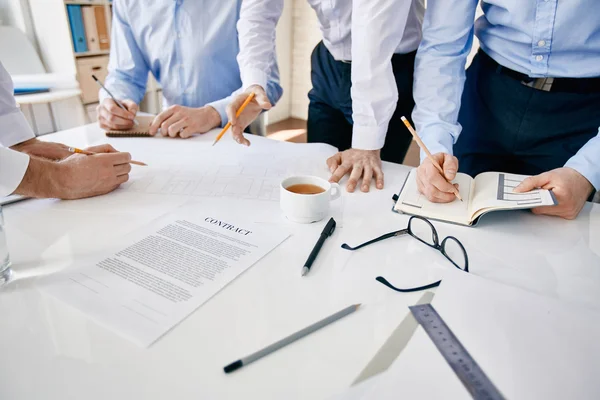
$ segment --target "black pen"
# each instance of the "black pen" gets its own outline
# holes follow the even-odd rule
[[[327,222],[315,246],[309,256],[303,267],[302,272],[302,276],[304,276],[309,272],[312,265],[324,243],[327,238],[332,235],[335,230],[336,226],[336,221],[332,218]]]

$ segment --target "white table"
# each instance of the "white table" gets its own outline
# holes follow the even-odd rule
[[[401,287],[433,281],[450,265],[441,255],[409,237],[390,239],[351,254],[339,247],[342,242],[356,244],[380,234],[405,227],[409,217],[392,213],[392,196],[399,188],[409,168],[385,163],[386,189],[369,193],[344,194],[343,225],[326,244],[310,275],[301,279],[300,269],[324,224],[302,225],[281,222],[293,235],[148,349],[141,348],[93,322],[80,312],[40,291],[35,284],[39,276],[66,267],[76,256],[98,251],[119,237],[148,223],[147,213],[163,214],[191,200],[189,196],[142,195],[121,190],[107,196],[79,201],[29,200],[4,208],[9,247],[17,280],[0,291],[0,399],[208,399],[235,398],[270,399],[325,399],[348,387],[408,312],[407,306],[416,302],[422,294],[399,294],[373,280],[379,274]],[[588,203],[577,220],[569,221],[522,212],[496,213],[485,217],[476,229],[434,222],[441,236],[454,235],[464,243],[469,255],[472,273],[579,305],[600,309],[600,206]],[[221,367],[356,301],[365,305],[358,312],[270,356],[227,376]],[[113,145],[150,164],[159,165],[163,153],[180,149],[205,151],[213,142],[215,131],[187,141],[160,138],[107,140]],[[107,141],[96,126],[91,125],[43,137],[80,147]],[[254,136],[249,152],[269,149],[271,140]],[[217,200],[227,206],[253,210],[243,200]],[[132,199],[128,205],[115,208],[116,200]],[[234,146],[228,136],[218,146]],[[216,200],[197,198],[199,206]],[[272,203],[273,212],[278,214],[278,204]]]

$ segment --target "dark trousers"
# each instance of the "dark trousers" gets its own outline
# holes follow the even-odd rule
[[[307,132],[308,142],[316,142],[327,143],[336,147],[341,151],[351,148],[353,122],[352,118],[351,79],[351,64],[335,60],[321,41],[313,50],[311,58],[312,70],[311,75],[313,88],[308,95],[310,99]],[[385,144],[381,152],[382,160],[401,163],[411,143],[411,136],[399,118],[403,115],[410,119],[414,104],[412,93],[415,52],[404,55],[396,54],[392,57],[392,64],[399,95],[399,99],[393,116],[389,124]]]
[[[588,141],[597,134],[600,123],[600,93],[584,93],[547,92],[528,87],[520,83],[517,79],[501,74],[486,55],[479,53],[475,58],[468,70],[459,118],[459,122],[463,128],[458,141],[454,147],[454,153],[459,160],[459,170],[473,176],[485,171],[498,171],[534,175],[561,167]]]

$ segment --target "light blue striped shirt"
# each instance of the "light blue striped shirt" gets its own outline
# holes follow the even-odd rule
[[[213,0],[113,0],[112,40],[110,53],[109,74],[105,84],[117,99],[131,99],[139,104],[145,94],[148,72],[152,73],[161,86],[166,105],[177,104],[190,107],[212,106],[219,112],[223,126],[227,123],[226,106],[231,100],[231,95],[242,87],[242,83],[236,57],[239,51],[239,46],[236,27],[242,0],[217,1]],[[267,73],[269,79],[266,89],[269,98],[274,105],[282,94],[277,67],[275,63]],[[99,96],[103,99],[108,96],[102,89]]]
[[[416,103],[413,119],[421,137],[432,153],[445,152],[452,154],[452,147],[458,138],[461,128],[457,121],[465,78],[465,64],[473,42],[473,33],[477,36],[484,51],[503,66],[533,77],[600,77],[600,0],[594,0],[481,0],[484,15],[474,22],[478,0],[429,0],[424,23],[423,40],[419,48],[416,61],[414,94]],[[600,133],[595,137],[564,165],[575,169],[588,179],[596,189],[600,190]]]

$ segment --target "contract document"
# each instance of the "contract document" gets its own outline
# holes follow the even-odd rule
[[[77,260],[71,268],[53,277],[42,286],[43,290],[78,309],[100,324],[145,347],[157,340],[247,269],[284,241],[289,235],[274,227],[255,224],[219,209],[196,208],[182,209],[159,218],[143,228],[125,237],[119,246],[92,260]]]

